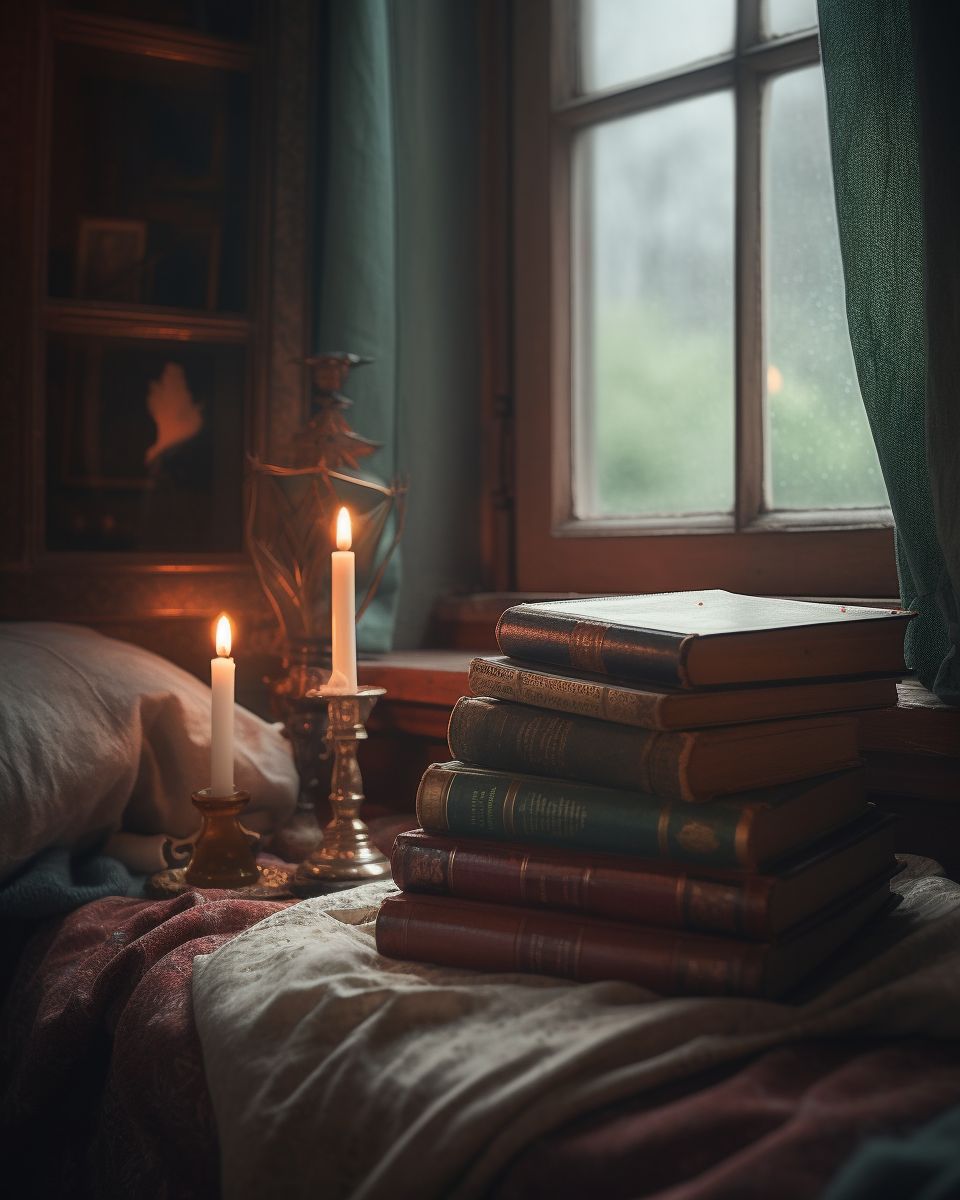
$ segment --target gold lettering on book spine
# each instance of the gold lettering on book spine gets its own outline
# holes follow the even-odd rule
[[[738,866],[751,866],[750,844],[753,824],[756,816],[756,808],[745,808],[737,824],[735,835],[735,855]]]
[[[489,695],[506,699],[516,700],[518,682],[520,678],[520,671],[480,660],[474,660],[471,664],[469,674],[469,684],[475,695]]]
[[[671,811],[673,806],[672,801],[664,804],[659,818],[658,827],[658,845],[661,858],[669,860],[669,838]]]
[[[602,646],[603,640],[610,627],[598,622],[582,620],[575,624],[569,636],[569,654],[571,665],[577,669],[597,674],[606,674],[606,669],[602,657]]]
[[[448,891],[451,895],[455,895],[454,874],[454,863],[457,852],[456,845],[449,853],[446,864],[446,886]]]
[[[521,784],[519,780],[513,780],[509,786],[506,793],[503,806],[503,818],[504,832],[511,837],[515,836],[515,830],[513,817],[516,798]]]
[[[422,827],[435,830],[448,830],[447,805],[448,794],[456,773],[429,768],[424,775],[419,788],[416,803],[417,816]]]

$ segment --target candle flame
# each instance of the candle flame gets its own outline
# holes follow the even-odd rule
[[[222,614],[218,620],[216,632],[216,651],[218,656],[223,657],[229,657],[231,653],[232,643],[232,631],[230,622],[226,614]]]
[[[350,550],[352,543],[352,532],[350,515],[346,507],[342,507],[339,511],[337,518],[336,531],[336,538],[337,550],[344,551]]]

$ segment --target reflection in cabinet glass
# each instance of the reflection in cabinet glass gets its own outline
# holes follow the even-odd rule
[[[244,41],[251,39],[253,28],[253,0],[62,0],[61,7],[189,29],[205,34]]]
[[[251,82],[249,74],[154,57],[119,53],[61,42],[56,50],[51,146],[48,287],[50,297],[239,312],[247,307],[247,256],[250,168]]]
[[[242,346],[51,334],[47,346],[47,549],[57,551],[238,552],[241,544],[241,493],[245,351]]]

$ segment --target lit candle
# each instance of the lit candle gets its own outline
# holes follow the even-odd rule
[[[332,674],[329,684],[330,689],[346,693],[357,692],[356,640],[355,629],[355,556],[351,549],[352,535],[349,511],[344,507],[339,510],[336,531],[337,550],[332,553],[331,574],[332,599],[331,608],[332,630]]]
[[[215,797],[231,796],[234,792],[234,708],[235,664],[231,654],[232,633],[230,623],[226,615],[222,615],[218,621],[216,633],[216,646],[217,656],[211,660],[212,715],[211,728],[211,795]]]

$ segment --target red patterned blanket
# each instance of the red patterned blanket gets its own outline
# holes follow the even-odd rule
[[[220,1193],[217,1137],[192,1013],[191,978],[194,956],[208,953],[285,903],[245,901],[194,892],[164,903],[107,898],[39,926],[26,946],[4,1008],[2,1026],[3,1097],[0,1124],[5,1164],[22,1163],[33,1195],[152,1200],[214,1200]],[[910,1131],[960,1101],[960,1044],[924,1039],[876,1041],[822,1041],[776,1049],[743,1064],[595,1113],[533,1143],[512,1165],[490,1195],[492,1200],[576,1200],[654,1197],[658,1200],[728,1200],[776,1195],[782,1200],[816,1196],[841,1165],[868,1136]]]

